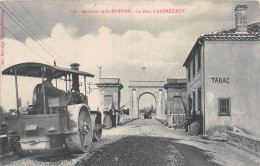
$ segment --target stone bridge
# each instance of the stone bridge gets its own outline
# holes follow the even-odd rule
[[[147,94],[151,94],[155,99],[156,117],[158,116],[165,115],[166,96],[166,92],[164,88],[164,86],[166,82],[164,81],[130,81],[129,87],[130,91],[130,110],[129,114],[132,115],[138,115],[139,117],[139,101],[142,95]]]

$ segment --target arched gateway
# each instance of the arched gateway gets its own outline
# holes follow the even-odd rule
[[[130,81],[129,87],[130,91],[130,110],[129,114],[132,115],[139,115],[139,100],[142,95],[146,94],[150,94],[154,96],[155,100],[155,106],[156,112],[155,110],[156,116],[166,115],[165,114],[165,105],[166,93],[164,88],[165,82],[166,81]]]

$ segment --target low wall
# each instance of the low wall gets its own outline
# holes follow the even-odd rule
[[[249,135],[241,133],[235,132],[227,132],[227,139],[228,143],[229,143],[245,150],[258,156],[260,156],[260,139],[256,137]]]
[[[172,124],[167,124],[170,126],[174,126],[175,125],[179,127],[183,127],[184,124],[186,120],[186,114],[171,114],[172,122]]]
[[[167,122],[167,117],[165,116],[157,116],[154,118],[164,124],[168,123]]]
[[[139,118],[138,117],[137,115],[120,115],[120,123],[122,124],[126,124],[124,123],[130,122]]]

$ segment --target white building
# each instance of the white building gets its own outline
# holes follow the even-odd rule
[[[260,136],[259,89],[260,89],[259,78],[259,71],[260,38],[259,33],[260,29],[259,22],[247,24],[247,5],[238,5],[235,10],[235,27],[217,32],[200,36],[197,40],[184,63],[187,71],[187,94],[189,106],[189,113],[201,111],[203,118],[203,133],[212,127],[217,126],[229,126],[231,127],[235,125],[249,133]]]

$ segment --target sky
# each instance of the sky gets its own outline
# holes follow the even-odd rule
[[[165,81],[169,78],[186,78],[186,73],[183,64],[196,40],[200,35],[217,31],[235,26],[235,17],[234,10],[237,4],[244,4],[248,5],[248,23],[259,21],[259,8],[258,1],[167,1],[117,1],[113,0],[109,1],[49,1],[45,2],[39,1],[1,2],[0,7],[5,11],[3,23],[6,28],[4,32],[4,65],[1,65],[1,70],[18,63],[27,62],[38,62],[52,64],[55,59],[58,66],[67,67],[74,62],[80,63],[80,70],[89,72],[95,75],[94,79],[86,80],[92,84],[98,83],[99,74],[99,70],[97,66],[102,66],[101,77],[119,77],[124,87],[122,90],[121,105],[129,105],[130,98],[130,94],[128,86],[130,80],[150,80]],[[0,104],[6,109],[15,108],[15,97],[14,78],[9,76],[1,76],[0,81],[1,90],[0,93],[1,97]],[[32,92],[35,85],[41,81],[38,79],[18,77],[19,89],[19,94],[22,98],[22,103],[24,104],[31,101]],[[98,93],[98,89],[93,89],[89,95],[89,101],[91,109],[96,109],[99,102]],[[159,10],[162,9],[180,9],[186,11],[183,13],[153,13],[154,10]],[[113,9],[130,9],[132,13],[105,13],[112,10]],[[83,10],[88,11],[98,11],[99,13],[82,13]],[[142,13],[145,11],[151,11],[151,13]],[[150,101],[144,98],[143,101]]]

